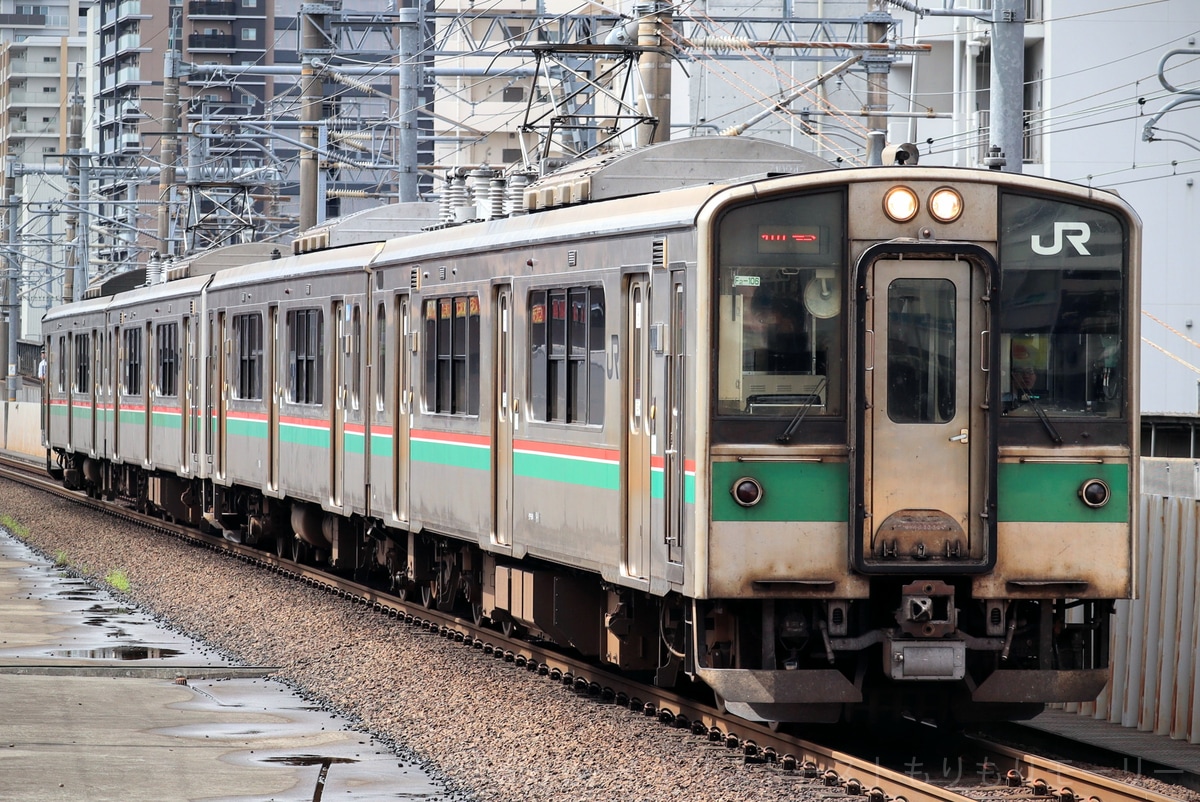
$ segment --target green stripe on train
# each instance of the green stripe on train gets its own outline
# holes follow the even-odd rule
[[[268,429],[266,420],[246,419],[229,417],[226,422],[227,433],[231,436],[236,436],[266,440]]]
[[[522,478],[532,478],[613,491],[620,489],[620,475],[619,466],[612,462],[600,462],[574,458],[567,456],[548,454],[535,454],[518,452],[513,455],[514,476]]]
[[[314,428],[306,426],[301,426],[285,423],[281,423],[279,427],[279,434],[281,442],[285,444],[307,446],[328,449],[330,444],[330,433],[328,428]]]
[[[712,476],[712,517],[714,521],[785,521],[846,522],[848,518],[849,471],[846,463],[755,462],[751,463],[715,462],[711,464]],[[734,482],[744,477],[755,478],[764,488],[763,500],[753,507],[745,508],[735,502],[730,492]]]
[[[410,445],[410,458],[412,462],[421,462],[486,471],[491,469],[491,457],[490,448],[437,441],[429,441],[413,439]]]
[[[181,429],[182,423],[182,415],[178,412],[167,412],[153,411],[152,415],[154,427],[158,429],[168,429],[177,430]]]
[[[371,436],[371,448],[373,457],[390,458],[393,456],[393,437],[389,434],[379,434],[373,432]]]
[[[1059,522],[1124,523],[1129,521],[1129,470],[1127,464],[1019,463],[1002,463],[998,466],[997,515],[999,522]],[[1086,506],[1077,494],[1080,488],[1088,479],[1100,479],[1110,486],[1112,497],[1106,506],[1096,509]]]

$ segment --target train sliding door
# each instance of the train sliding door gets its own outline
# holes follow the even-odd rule
[[[626,327],[624,365],[626,427],[622,485],[626,506],[624,547],[622,556],[626,575],[633,578],[649,579],[651,569],[650,561],[653,533],[652,468],[655,418],[651,381],[653,375],[650,342],[650,276],[639,274],[628,278],[625,296],[625,313]]]
[[[347,399],[347,388],[344,383],[343,353],[346,334],[346,323],[343,319],[344,302],[339,299],[332,302],[331,316],[333,321],[332,359],[328,360],[332,374],[330,378],[331,397],[330,402],[330,421],[329,504],[335,507],[342,506],[345,426],[345,411]]]
[[[412,387],[411,372],[415,338],[410,313],[409,296],[401,295],[396,298],[396,328],[399,333],[398,346],[394,351],[396,355],[395,386],[396,405],[394,414],[392,475],[393,479],[393,516],[397,522],[409,521],[409,499],[410,477],[409,444],[410,422],[414,400]]]
[[[268,308],[267,321],[267,329],[269,336],[263,346],[267,374],[264,394],[267,405],[268,422],[267,441],[267,487],[272,491],[278,491],[280,482],[280,405],[285,389],[280,382],[280,366],[286,350],[281,344],[283,342],[279,328],[279,306],[273,304]]]
[[[494,361],[496,380],[494,384],[496,396],[494,400],[496,414],[494,440],[494,518],[493,543],[498,546],[511,547],[513,526],[513,443],[518,405],[513,389],[513,344],[512,289],[510,284],[497,288],[494,319],[496,351]]]
[[[986,508],[993,483],[988,455],[994,441],[988,430],[988,392],[991,330],[987,302],[989,281],[983,268],[965,260],[879,259],[867,267],[863,352],[865,402],[863,408],[863,459],[858,486],[863,519],[855,557],[863,571],[898,572],[981,569],[987,566],[992,517]]]
[[[672,279],[669,347],[666,370],[666,439],[663,462],[664,474],[664,502],[666,513],[666,537],[668,568],[672,581],[682,581],[683,535],[685,520],[686,489],[685,416],[686,408],[686,359],[687,309],[683,270],[674,271]]]

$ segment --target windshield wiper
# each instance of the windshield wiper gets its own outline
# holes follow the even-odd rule
[[[1061,436],[1051,422],[1045,412],[1038,403],[1034,396],[1026,390],[1022,394],[1023,396],[1022,400],[1029,403],[1042,424],[1051,441],[1057,445],[1061,445],[1063,441]]]
[[[788,443],[808,412],[820,402],[820,392],[826,387],[827,377],[822,377],[816,386],[811,392],[807,401],[800,406],[782,434],[776,438],[777,442],[783,444]]]

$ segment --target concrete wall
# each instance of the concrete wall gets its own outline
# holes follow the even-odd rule
[[[44,457],[45,451],[41,444],[40,404],[33,401],[4,402],[0,414],[0,448],[40,458]]]

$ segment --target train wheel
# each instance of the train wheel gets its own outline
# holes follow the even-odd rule
[[[431,582],[422,583],[420,590],[421,598],[421,604],[425,607],[430,609],[434,607],[437,601],[435,585]]]
[[[306,543],[298,537],[294,537],[291,546],[291,554],[293,562],[304,563],[309,559],[311,554],[311,550],[307,543]]]
[[[483,625],[486,619],[486,617],[483,612],[483,605],[479,602],[473,602],[470,604],[473,623],[478,627]]]
[[[278,533],[275,538],[275,552],[277,557],[284,559],[290,557],[290,545],[287,536]]]

